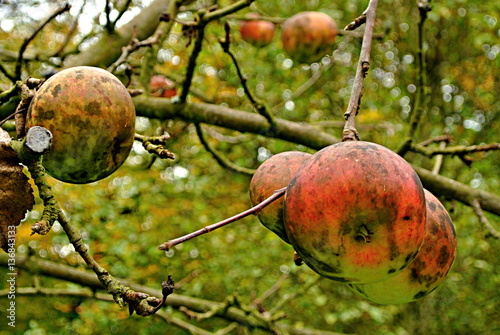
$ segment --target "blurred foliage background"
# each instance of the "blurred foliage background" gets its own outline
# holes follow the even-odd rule
[[[236,294],[242,303],[250,305],[274,285],[284,279],[278,290],[263,302],[265,309],[285,311],[288,324],[351,334],[492,334],[500,332],[498,240],[485,238],[485,231],[471,208],[441,197],[455,224],[458,236],[458,255],[449,276],[436,292],[415,303],[393,306],[380,306],[357,297],[344,285],[317,276],[305,266],[294,266],[292,248],[262,226],[254,216],[180,245],[167,252],[157,250],[159,244],[233,215],[251,207],[248,192],[250,176],[229,172],[218,164],[200,142],[193,125],[179,120],[161,120],[138,117],[137,132],[156,136],[167,130],[170,134],[169,149],[177,155],[174,161],[160,161],[137,145],[124,166],[108,178],[88,185],[71,185],[51,180],[55,194],[73,224],[77,225],[96,260],[114,275],[156,288],[170,273],[179,285],[176,293],[217,301]],[[314,124],[341,138],[343,118],[349,99],[361,42],[359,37],[338,36],[335,51],[320,62],[308,66],[294,63],[281,49],[279,25],[273,43],[259,49],[241,40],[237,27],[242,15],[251,11],[282,20],[304,10],[317,10],[331,15],[341,29],[365,10],[368,1],[257,1],[247,9],[208,25],[192,87],[201,93],[189,98],[193,101],[206,101],[244,111],[253,110],[241,87],[235,67],[218,42],[224,35],[223,23],[227,20],[231,26],[231,46],[248,81],[249,89],[280,118]],[[428,90],[428,107],[419,128],[416,142],[449,133],[457,144],[470,145],[499,141],[500,2],[472,0],[432,1],[432,10],[424,27]],[[373,42],[371,67],[366,79],[358,127],[362,139],[379,143],[395,151],[406,135],[417,86],[416,57],[419,15],[416,1],[380,0],[374,33],[381,36]],[[189,334],[155,317],[128,317],[128,310],[112,303],[76,297],[19,296],[17,300],[16,330],[7,329],[3,307],[0,334]],[[70,11],[59,16],[44,28],[27,49],[26,58],[31,58],[22,76],[42,77],[65,61],[59,56],[68,51],[86,49],[105,28],[104,1],[74,1]],[[11,56],[17,53],[23,41],[60,5],[59,1],[1,1],[0,6],[0,58],[7,71],[13,67]],[[270,155],[287,150],[314,151],[303,146],[271,138],[214,127],[204,127],[210,143],[237,165],[254,169]],[[17,230],[17,255],[31,255],[84,269],[83,263],[58,224],[48,236],[30,236],[30,227],[41,215],[42,207],[39,203]],[[498,194],[500,187],[499,152],[474,153],[475,160],[469,167],[457,157],[445,157],[441,174],[473,187]],[[164,74],[178,83],[182,81],[192,46],[177,23],[158,51],[152,73]],[[75,289],[77,285],[20,271],[17,287],[32,287],[36,281],[42,287]],[[193,9],[215,3],[222,7],[233,2],[197,0],[179,14],[180,21],[194,18]],[[138,76],[147,49],[139,49],[128,60],[135,67],[132,87],[140,87]],[[133,0],[129,9],[118,22],[119,26],[148,6],[150,1]],[[213,319],[190,322],[211,332],[226,326],[228,321]],[[404,157],[413,163],[431,170],[435,160],[415,153]],[[300,96],[293,94],[319,70],[325,74]],[[62,53],[57,53],[79,14],[77,29]],[[259,334],[263,331],[238,328],[233,334]],[[0,73],[0,90],[7,90],[11,83]],[[485,213],[491,224],[498,228],[498,216]],[[6,287],[6,273],[0,271],[0,290]],[[168,313],[187,320],[183,313],[167,307]],[[126,1],[109,1],[113,8],[122,8]],[[0,305],[5,306],[7,299],[0,296]]]

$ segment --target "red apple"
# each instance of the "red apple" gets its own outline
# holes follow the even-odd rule
[[[283,25],[282,32],[282,41],[283,47],[289,56],[294,60],[300,63],[310,63],[319,61],[324,56],[332,51],[337,34],[337,27],[335,22],[327,13],[308,11],[299,13],[287,19]]]
[[[423,242],[425,233],[426,211],[424,192],[419,177],[408,163],[394,152],[378,144],[360,141],[352,141],[335,144],[320,150],[299,167],[287,187],[284,203],[285,230],[291,244],[305,263],[318,274],[334,280],[351,283],[368,283],[387,279],[402,271],[415,259]]]
[[[246,20],[241,22],[240,27],[240,33],[243,40],[253,45],[260,47],[265,46],[271,43],[273,39],[275,30],[275,25],[271,22],[263,20],[257,20],[260,16],[255,13],[251,13],[246,17],[254,19],[252,20]]]

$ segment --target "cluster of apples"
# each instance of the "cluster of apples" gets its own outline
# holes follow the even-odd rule
[[[292,246],[304,263],[321,276],[347,284],[353,291],[367,299],[380,304],[397,304],[410,302],[422,298],[437,288],[444,280],[453,263],[456,253],[456,234],[449,214],[436,197],[422,187],[419,177],[405,160],[390,150],[378,144],[360,141],[350,141],[332,145],[321,150],[313,155],[295,151],[279,153],[269,158],[258,169],[250,182],[250,197],[254,205],[260,203],[278,189],[286,187],[285,196],[260,211],[258,217],[262,224]]]
[[[300,63],[310,63],[318,61],[327,54],[332,51],[337,34],[337,26],[334,20],[328,15],[322,12],[308,11],[296,14],[286,20],[282,27],[281,39],[283,48],[292,59]],[[242,21],[240,25],[240,32],[242,39],[251,44],[260,47],[270,44],[274,38],[275,30],[275,24],[269,21],[263,20],[259,20],[259,15],[255,13],[248,14],[249,20]]]

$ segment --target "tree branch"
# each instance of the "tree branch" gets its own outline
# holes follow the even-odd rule
[[[137,115],[152,118],[163,119],[179,119],[188,122],[197,122],[215,125],[239,131],[245,133],[252,133],[284,140],[319,150],[331,144],[338,143],[338,139],[312,126],[276,118],[277,127],[276,133],[270,134],[268,130],[268,124],[265,118],[257,114],[204,103],[187,103],[184,109],[166,99],[156,98],[149,98],[138,96],[133,99],[136,107]],[[500,216],[500,197],[491,193],[474,189],[452,179],[432,174],[432,172],[417,166],[413,166],[420,176],[425,187],[434,194],[443,195],[451,199],[455,199],[469,205],[470,201],[464,200],[470,196],[474,197],[479,191],[483,209]],[[483,202],[487,203],[486,207]]]
[[[99,300],[109,302],[113,302],[113,298],[108,295],[93,291],[93,290],[84,288],[78,289],[70,289],[35,287],[16,287],[15,296],[53,296],[76,297]],[[204,330],[180,319],[172,316],[165,312],[159,311],[154,315],[181,329],[189,331],[192,335],[215,335],[212,333]],[[9,289],[0,290],[0,297],[5,297],[11,293]]]
[[[122,53],[118,59],[111,65],[106,70],[113,73],[119,65],[125,62],[130,54],[135,51],[142,47],[147,46],[149,47],[155,44],[159,41],[161,34],[161,30],[145,40],[139,41],[134,34],[128,45],[122,48]]]
[[[478,199],[473,199],[471,203],[471,205],[474,211],[478,217],[484,228],[488,230],[487,236],[490,236],[496,239],[500,239],[500,234],[489,222],[484,214],[482,210],[481,205]]]
[[[138,96],[133,98],[136,109],[137,115],[152,118],[163,119],[179,119],[187,122],[202,123],[220,126],[245,133],[252,133],[284,140],[305,145],[311,148],[320,149],[334,143],[338,143],[339,139],[329,134],[322,131],[316,127],[301,123],[284,120],[279,118],[275,118],[276,128],[271,132],[267,121],[263,116],[253,113],[245,112],[211,104],[203,103],[192,103],[188,102],[183,106],[172,102],[168,99],[154,98],[150,98],[142,96]]]
[[[253,107],[256,111],[267,119],[270,125],[271,129],[273,129],[275,125],[274,118],[271,113],[268,109],[265,104],[256,100],[248,87],[247,83],[247,79],[243,74],[240,67],[236,57],[230,50],[230,26],[226,21],[225,26],[225,39],[219,41],[220,44],[224,52],[229,55],[235,67],[242,86],[246,95],[250,101]]]
[[[417,90],[415,98],[415,102],[413,106],[409,124],[408,134],[406,139],[397,151],[399,155],[404,156],[406,152],[410,149],[413,140],[421,118],[427,107],[427,101],[426,97],[427,89],[427,79],[424,48],[424,25],[427,18],[427,14],[431,9],[431,8],[427,0],[418,0],[418,5],[420,16],[420,20],[418,24],[418,45],[416,61],[417,71]]]
[[[235,12],[250,5],[255,0],[240,0],[240,1],[220,9],[210,12],[198,11],[199,19],[195,27],[197,35],[194,47],[188,62],[186,73],[186,77],[183,83],[182,90],[179,99],[183,105],[186,101],[190,88],[198,55],[201,51],[204,38],[205,29],[206,25],[213,21]]]
[[[432,193],[438,195],[442,195],[448,198],[457,200],[467,205],[471,205],[473,200],[477,199],[482,209],[497,215],[500,215],[500,196],[481,190],[473,188],[457,181],[443,176],[434,174],[430,171],[414,165],[412,165],[413,169],[417,172],[425,188],[429,190]]]
[[[411,143],[409,150],[415,152],[423,154],[430,157],[437,155],[462,155],[476,152],[493,151],[500,150],[500,143],[495,143],[480,145],[464,146],[442,147],[433,149],[417,144]]]
[[[343,132],[342,141],[359,140],[359,136],[355,126],[355,118],[359,111],[361,99],[363,91],[363,82],[370,65],[370,55],[376,11],[378,3],[378,0],[370,0],[368,7],[364,14],[366,14],[366,25],[361,50],[357,68],[349,103],[347,110],[344,115],[346,121]]]
[[[60,264],[38,258],[30,257],[16,256],[16,267],[31,273],[59,279],[88,287],[95,290],[100,290],[103,288],[100,282],[93,273],[86,271],[78,270],[70,266]],[[197,312],[202,313],[212,310],[224,305],[223,303],[216,302],[173,293],[167,297],[167,304],[175,309],[183,306]],[[216,316],[232,321],[237,322],[242,325],[253,327],[272,333],[268,323],[234,306],[219,312]],[[293,327],[281,322],[276,322],[275,326],[291,335],[340,335],[337,333],[306,328],[299,328]],[[153,296],[161,296],[161,291],[144,286],[125,279],[118,279],[120,282],[136,291],[144,292]],[[0,266],[7,267],[9,256],[6,254],[0,254]]]

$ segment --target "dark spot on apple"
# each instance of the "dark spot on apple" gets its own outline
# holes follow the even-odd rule
[[[52,93],[55,99],[61,92],[61,86],[62,85],[58,84],[52,89]]]
[[[450,255],[447,246],[442,246],[440,249],[438,260],[438,263],[442,266],[446,265],[449,259]]]
[[[84,110],[91,115],[99,115],[101,112],[101,106],[98,102],[92,101],[85,106]]]
[[[103,76],[99,79],[104,83],[108,83],[112,80],[110,78]]]
[[[436,235],[439,231],[439,226],[435,221],[430,228],[431,233],[434,235]]]
[[[80,70],[76,70],[78,71],[75,71],[75,77],[77,80],[81,80],[85,79],[84,71]]]
[[[412,267],[410,272],[411,274],[412,281],[419,281],[419,272],[416,268]]]
[[[401,253],[399,251],[396,244],[391,242],[389,248],[389,256],[391,261],[399,257]]]
[[[50,109],[47,110],[39,111],[40,112],[36,111],[39,119],[47,119],[49,120],[54,118],[56,112],[54,110]]]
[[[419,292],[418,293],[414,295],[413,300],[417,300],[425,296],[429,293],[431,292],[425,291],[421,291]]]
[[[404,216],[403,219],[404,221],[408,221],[412,219],[411,218],[410,216]]]
[[[396,272],[396,269],[389,269],[388,274],[392,274],[392,273]]]

